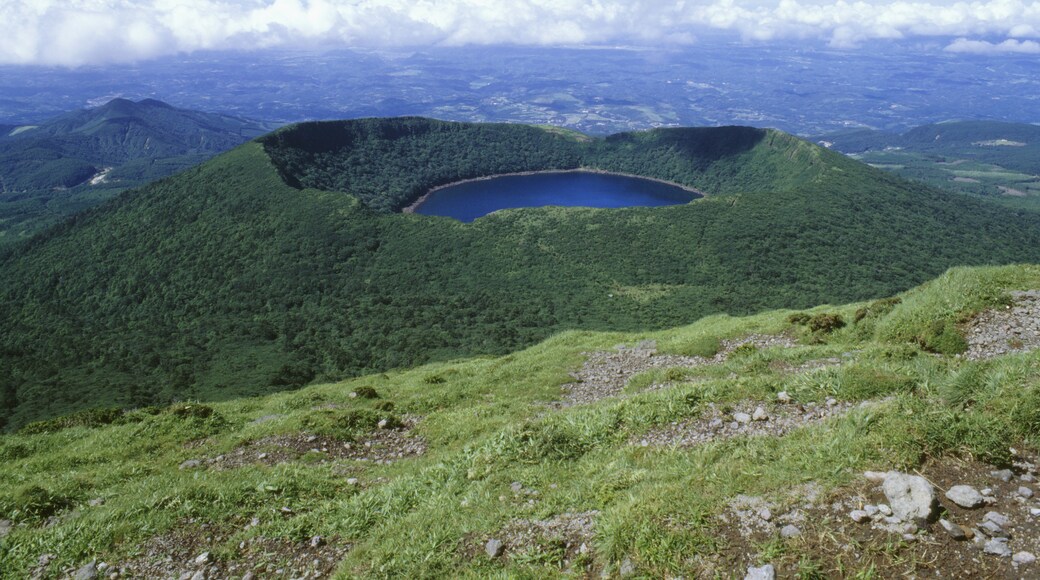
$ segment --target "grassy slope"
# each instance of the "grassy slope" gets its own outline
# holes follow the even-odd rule
[[[636,330],[674,326],[720,311],[735,314],[887,295],[909,287],[954,265],[1040,260],[1040,228],[1035,217],[1020,216],[903,181],[776,132],[727,164],[751,190],[704,199],[685,206],[609,210],[544,208],[502,212],[467,225],[446,218],[374,213],[343,194],[285,187],[257,143],[246,145],[201,167],[124,196],[105,208],[88,212],[44,234],[4,260],[5,279],[0,282],[0,318],[10,331],[3,336],[0,393],[18,391],[12,424],[98,405],[138,405],[190,398],[218,400],[285,389],[308,382],[470,354],[508,352],[567,329]],[[680,131],[633,135],[606,164],[632,162],[624,149],[633,140],[657,139],[650,151],[669,151],[681,172],[696,161]],[[727,184],[718,165],[700,163],[709,183]]]
[[[784,310],[745,318],[711,317],[692,325],[653,333],[566,332],[528,349],[502,357],[459,360],[303,389],[296,392],[215,404],[210,418],[178,418],[173,412],[129,414],[122,425],[71,428],[52,434],[0,436],[0,515],[22,523],[0,546],[0,576],[20,578],[43,551],[57,554],[52,571],[96,558],[119,563],[143,540],[181,526],[188,518],[237,530],[224,546],[210,546],[217,558],[232,558],[239,541],[258,534],[298,542],[316,534],[356,544],[339,568],[343,576],[485,576],[500,573],[534,578],[560,574],[551,545],[522,559],[499,561],[462,555],[514,519],[543,519],[559,513],[598,510],[593,554],[583,563],[613,569],[628,557],[648,576],[697,575],[697,556],[726,552],[718,515],[726,499],[740,493],[779,496],[796,483],[815,481],[827,489],[850,483],[861,470],[917,466],[922,458],[952,453],[977,456],[998,463],[1008,460],[1008,445],[1035,445],[1040,419],[1040,359],[1036,353],[979,363],[925,355],[909,341],[935,320],[953,320],[1002,302],[1008,289],[1040,288],[1040,266],[958,269],[907,293],[893,311],[846,327],[815,345],[745,353],[718,367],[689,372],[672,388],[565,410],[549,410],[541,403],[555,398],[584,353],[652,337],[665,352],[681,353],[701,349],[705,338],[791,330]],[[241,443],[270,435],[336,429],[335,418],[356,409],[371,409],[374,402],[347,397],[358,386],[372,386],[400,412],[425,417],[418,430],[431,446],[425,456],[388,465],[315,462],[315,457],[273,467],[248,466],[228,471],[178,471],[181,461],[227,453]],[[777,438],[734,439],[690,449],[631,446],[626,442],[654,427],[700,414],[709,401],[724,404],[746,399],[769,400],[784,389],[801,401],[890,399],[878,406]],[[840,562],[803,549],[797,541],[773,552],[772,560],[847,576],[878,563],[883,569],[914,571],[903,544]],[[843,367],[791,375],[777,374],[771,361],[793,363],[845,355]],[[542,493],[534,504],[512,498],[509,486],[515,480]],[[48,528],[39,524],[50,513],[74,509],[75,515]],[[815,309],[851,317],[858,305]],[[362,487],[349,485],[338,468],[362,480]],[[241,525],[255,515],[262,524],[242,531]],[[667,374],[661,373],[632,381],[645,385]],[[109,500],[100,508],[85,505],[96,496]],[[294,517],[279,517],[279,508],[292,505]],[[341,411],[321,411],[316,405],[341,404]]]

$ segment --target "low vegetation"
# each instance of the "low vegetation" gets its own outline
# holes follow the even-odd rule
[[[839,549],[843,542],[865,542],[818,522],[803,523],[804,537],[783,540],[775,530],[748,544],[723,521],[740,494],[786,503],[792,490],[807,489],[829,502],[853,492],[864,470],[910,469],[953,457],[1003,466],[1036,446],[1040,423],[1040,368],[1036,352],[979,361],[924,350],[918,338],[929,334],[933,320],[956,321],[1007,303],[1011,290],[1040,288],[1040,266],[955,269],[894,299],[799,311],[773,311],[742,318],[715,315],[689,326],[653,332],[565,332],[506,356],[459,359],[303,388],[297,391],[209,404],[190,403],[120,412],[101,410],[25,426],[19,433],[0,436],[0,519],[10,519],[10,532],[0,543],[0,577],[70,573],[93,560],[130,571],[146,569],[147,547],[180,541],[169,576],[209,565],[259,571],[303,570],[290,553],[307,554],[308,562],[332,558],[341,577],[548,577],[619,572],[623,566],[647,577],[743,574],[748,566],[771,561],[785,575],[798,573],[850,577],[933,576],[944,565],[929,542],[905,542],[897,534],[884,546],[858,544],[856,559]],[[587,353],[655,342],[659,354],[711,356],[722,342],[749,335],[783,335],[798,345],[737,349],[722,362],[651,372],[653,380],[632,379],[639,387],[595,402],[561,408],[555,404]],[[781,390],[800,405],[825,404],[844,410],[776,436],[722,436],[696,445],[639,444],[643,440],[718,412],[728,416],[750,403],[773,410]],[[425,443],[399,458],[361,462],[337,447],[410,440]],[[814,331],[804,320],[846,320]],[[503,541],[499,554],[489,556],[489,540]],[[299,454],[284,454],[298,440]]]

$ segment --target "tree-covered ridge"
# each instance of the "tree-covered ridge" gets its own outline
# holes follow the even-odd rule
[[[452,219],[378,212],[344,193],[287,186],[261,143],[250,143],[194,169],[125,194],[110,204],[85,212],[0,256],[0,403],[9,426],[97,405],[137,406],[188,398],[223,399],[292,388],[306,383],[473,354],[504,353],[567,329],[642,330],[683,324],[712,313],[748,313],[770,308],[844,302],[896,293],[956,265],[1040,261],[1040,216],[1018,213],[910,183],[780,133],[751,129],[654,131],[589,142],[610,151],[617,170],[639,174],[641,159],[661,159],[652,175],[724,194],[673,207],[620,209],[534,208],[501,211],[466,225]],[[711,135],[761,135],[752,145],[710,163],[697,153]],[[389,162],[368,167],[372,182],[393,182]],[[358,121],[371,128],[409,126],[416,120]],[[539,140],[543,129],[498,127]],[[579,139],[546,137],[587,147]],[[679,174],[697,175],[698,182],[679,179]],[[492,135],[497,126],[478,126]]]
[[[454,123],[420,118],[398,118],[306,123],[279,130],[260,140],[286,181],[294,186],[351,193],[373,208],[384,212],[401,209],[433,187],[462,180],[498,174],[530,171],[584,168],[618,172],[669,180],[710,194],[765,189],[784,189],[811,180],[819,172],[820,156],[829,154],[780,132],[749,127],[675,128],[613,135],[599,140],[577,134],[527,125]]]

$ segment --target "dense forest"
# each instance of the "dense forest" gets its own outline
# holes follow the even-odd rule
[[[735,314],[891,295],[956,265],[1040,261],[1040,216],[1007,210],[907,182],[776,131],[744,128],[670,129],[592,139],[569,132],[524,126],[445,123],[418,118],[304,124],[287,128],[178,175],[121,195],[0,254],[0,405],[8,429],[39,418],[95,406],[141,406],[185,399],[220,399],[298,387],[306,383],[470,354],[508,352],[568,328],[638,330],[678,325],[718,311]],[[672,180],[710,194],[687,205],[628,209],[542,208],[502,211],[465,225],[449,218],[393,213],[433,185],[456,179],[506,171],[576,166],[613,170]]]

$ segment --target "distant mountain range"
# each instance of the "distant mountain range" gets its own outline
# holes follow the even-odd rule
[[[795,308],[889,295],[958,265],[1040,261],[1040,217],[912,183],[776,130],[741,127],[663,129],[593,138],[569,131],[521,125],[448,123],[413,117],[301,124],[279,130],[173,177],[139,188],[0,253],[0,412],[9,426],[98,405],[139,406],[186,399],[222,399],[298,387],[311,382],[481,353],[505,353],[568,329],[642,330],[688,323],[712,313],[746,313],[772,308]],[[678,182],[709,194],[689,204],[657,208],[592,209],[547,207],[500,211],[467,225],[448,218],[395,213],[434,184],[496,173],[577,167],[632,174]]]
[[[68,215],[97,204],[121,191],[180,171],[271,130],[273,125],[224,115],[179,109],[151,98],[137,102],[115,99],[100,107],[66,114],[38,125],[0,127],[0,243],[22,239]]]

